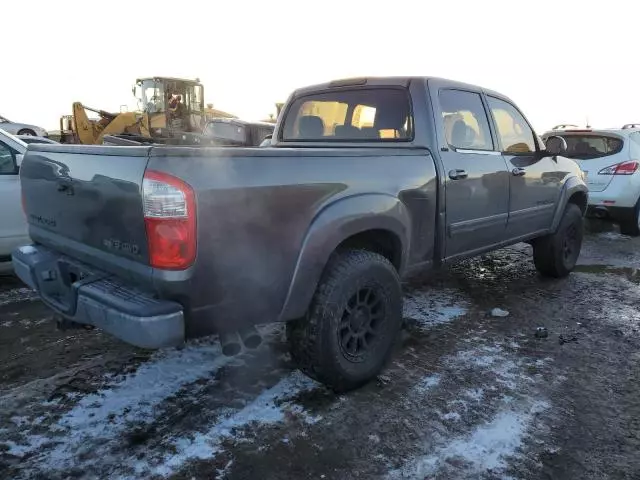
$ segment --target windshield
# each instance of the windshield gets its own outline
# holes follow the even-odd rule
[[[313,140],[332,141],[365,141],[369,142],[394,141],[407,141],[413,138],[413,126],[408,93],[405,89],[391,88],[368,88],[362,89],[331,91],[308,95],[296,99],[287,111],[281,140],[287,141],[309,141]]]
[[[567,143],[567,151],[565,157],[577,159],[590,159],[603,157],[616,154],[621,151],[623,144],[623,140],[619,138],[605,135],[577,135],[571,134],[569,135],[560,135]]]
[[[191,113],[198,113],[204,111],[203,87],[200,85],[189,85],[186,87],[185,102],[187,107]]]
[[[163,84],[152,80],[143,80],[136,85],[136,95],[140,110],[150,113],[164,112],[165,108]]]

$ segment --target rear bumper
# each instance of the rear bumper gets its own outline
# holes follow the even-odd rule
[[[634,208],[640,195],[640,184],[634,176],[615,176],[607,187],[601,191],[589,190],[589,206],[601,206],[619,208]]]
[[[119,279],[39,245],[27,245],[17,249],[12,253],[12,258],[15,274],[38,293],[44,303],[66,319],[76,323],[95,326],[130,344],[144,348],[159,348],[183,344],[185,335],[183,307],[175,302],[156,299],[149,294],[124,283]]]
[[[612,220],[619,223],[634,220],[635,211],[635,207],[615,207],[603,205],[593,205],[589,204],[587,211],[587,216],[592,217]]]

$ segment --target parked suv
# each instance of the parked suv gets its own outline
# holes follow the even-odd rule
[[[640,124],[626,124],[622,128],[597,130],[569,125],[559,125],[542,136],[543,140],[551,136],[559,136],[565,139],[567,146],[566,156],[576,161],[584,172],[589,190],[589,201],[588,214],[600,218],[608,218],[619,224],[622,233],[633,236],[640,236]]]

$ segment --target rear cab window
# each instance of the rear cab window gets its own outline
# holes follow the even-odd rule
[[[295,99],[286,114],[280,140],[285,142],[326,141],[351,142],[404,142],[413,140],[413,119],[409,94],[406,88],[390,87],[339,89],[308,94]]]

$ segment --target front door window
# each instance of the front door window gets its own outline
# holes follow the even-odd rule
[[[496,98],[488,97],[488,102],[496,124],[498,136],[502,145],[502,151],[512,154],[529,154],[536,151],[534,136],[533,132],[524,118],[513,105]]]

